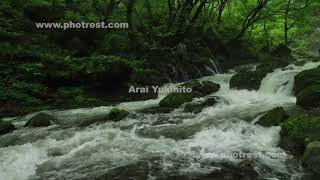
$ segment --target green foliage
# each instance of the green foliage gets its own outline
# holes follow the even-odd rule
[[[57,90],[57,92],[58,96],[62,98],[75,98],[79,96],[84,95],[84,91],[82,89],[75,87],[62,87]]]

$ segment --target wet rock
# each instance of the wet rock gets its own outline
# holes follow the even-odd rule
[[[302,164],[305,168],[315,173],[320,174],[320,143],[319,141],[316,141],[309,143],[306,148],[303,155]]]
[[[294,94],[296,95],[298,94],[307,87],[315,85],[320,85],[320,67],[312,69],[303,71],[298,74],[294,77]]]
[[[297,96],[297,105],[298,105],[305,108],[316,108],[320,107],[320,85],[315,85],[306,88],[300,92]]]
[[[125,110],[117,108],[113,108],[109,113],[108,118],[109,120],[114,121],[119,121],[123,119],[129,115],[129,112]]]
[[[162,100],[160,101],[159,106],[162,107],[176,108],[183,104],[187,102],[189,102],[193,100],[193,98],[200,97],[200,95],[201,94],[192,92],[193,93],[172,93],[168,95]]]
[[[315,141],[320,141],[320,116],[319,114],[309,113],[299,113],[289,117],[281,126],[281,130],[280,135],[281,136],[280,143],[280,147],[293,152],[296,153],[302,153],[304,150],[306,140],[310,141],[308,142]]]
[[[129,112],[125,110],[117,108],[113,108],[109,113],[105,115],[101,115],[88,118],[82,120],[79,124],[80,127],[83,127],[88,126],[92,124],[98,123],[102,123],[110,121],[112,121],[116,122],[121,120],[125,118],[129,115]]]
[[[186,104],[184,108],[184,112],[190,112],[197,113],[201,112],[204,108],[215,105],[217,102],[215,98],[208,98],[210,99],[206,99],[204,102],[200,103],[190,103]]]
[[[220,85],[212,82],[210,81],[204,81],[200,82],[202,83],[201,87],[198,89],[195,90],[198,91],[200,93],[201,93],[202,96],[208,95],[212,93],[216,92],[220,89]]]
[[[0,120],[0,135],[6,134],[11,132],[15,130],[15,127],[11,122],[5,121]]]
[[[172,93],[168,95],[159,103],[160,107],[165,107],[176,108],[185,103],[193,100],[193,98],[206,96],[219,90],[220,89],[220,85],[212,82],[210,81],[205,81],[201,82],[196,80],[192,80],[181,85],[181,87],[189,88],[193,89],[191,93]]]
[[[32,117],[24,126],[25,127],[46,127],[51,125],[52,123],[57,121],[57,119],[51,115],[50,114],[41,112],[42,113],[39,113]]]
[[[281,124],[288,116],[284,109],[282,107],[278,107],[269,111],[259,119],[259,121],[255,124],[258,124],[265,127],[277,126]]]
[[[262,64],[257,67],[255,71],[246,70],[242,70],[233,76],[232,77],[230,80],[230,88],[233,89],[242,89],[253,90],[257,90],[260,88],[261,82],[267,74],[271,72],[276,68],[278,67],[277,65],[267,64]]]

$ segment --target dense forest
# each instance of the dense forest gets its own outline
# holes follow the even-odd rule
[[[315,0],[238,0],[195,0],[189,1],[177,0],[37,0],[3,0],[0,5],[1,31],[0,47],[1,67],[1,115],[16,115],[42,109],[62,107],[67,108],[100,105],[121,100],[135,100],[145,97],[132,97],[125,94],[128,84],[147,85],[180,81],[211,74],[207,67],[213,66],[208,59],[213,59],[221,65],[220,69],[230,68],[242,64],[266,61],[272,62],[272,51],[281,44],[291,48],[294,53],[300,56],[309,57],[318,56],[319,42],[319,2]],[[65,30],[55,29],[36,29],[35,22],[70,22],[126,22],[130,25],[128,29],[72,29]]]
[[[0,180],[59,179],[146,180],[157,179],[163,180],[260,179],[315,179],[319,177],[320,165],[320,0],[0,0]],[[127,23],[127,28],[38,28],[37,23]],[[186,87],[192,89],[192,93],[161,93],[150,91],[146,93],[130,93],[130,87],[142,88],[156,86],[165,88]],[[220,154],[255,154],[259,156],[240,158],[219,156]],[[267,153],[282,154],[284,158],[273,158]]]

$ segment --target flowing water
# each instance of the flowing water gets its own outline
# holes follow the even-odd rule
[[[233,74],[220,74],[200,79],[212,81],[221,84],[221,89],[217,92],[206,97],[193,100],[200,101],[212,96],[216,97],[219,103],[214,106],[205,108],[200,114],[184,113],[180,107],[168,114],[142,114],[139,110],[157,106],[160,101],[167,94],[159,94],[159,99],[135,102],[122,103],[116,106],[127,110],[131,113],[126,119],[119,122],[112,122],[81,128],[76,125],[85,118],[106,114],[114,107],[101,107],[60,111],[47,111],[58,118],[56,125],[45,128],[20,128],[12,133],[0,137],[0,180],[52,179],[93,179],[99,177],[106,177],[103,179],[111,179],[116,170],[120,168],[120,172],[133,170],[126,176],[139,176],[135,179],[163,179],[172,175],[191,176],[199,176],[221,170],[223,164],[230,164],[240,168],[242,163],[248,161],[261,178],[274,179],[297,179],[303,172],[292,156],[278,147],[280,127],[265,128],[254,124],[262,113],[275,107],[282,106],[288,110],[294,108],[296,99],[292,94],[293,77],[301,71],[319,66],[319,63],[309,63],[301,67],[291,65],[268,74],[262,82],[259,91],[235,90],[229,89],[229,81]],[[21,127],[33,114],[26,116],[27,117],[10,119],[16,126]],[[237,157],[240,153],[250,154],[255,156]],[[144,177],[138,174],[148,170]],[[140,162],[147,162],[147,166],[143,166]],[[168,84],[165,86],[175,86],[178,84]],[[273,158],[270,154],[279,156]]]

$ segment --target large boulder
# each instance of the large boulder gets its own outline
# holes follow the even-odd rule
[[[298,94],[307,87],[315,85],[320,85],[320,67],[312,69],[303,71],[298,74],[294,77],[294,92],[296,96]]]
[[[287,118],[288,118],[288,115],[282,107],[278,107],[269,111],[261,117],[260,118],[258,122],[255,124],[258,124],[265,127],[278,126]]]
[[[316,108],[320,107],[320,85],[315,85],[306,88],[300,92],[297,96],[297,105],[298,105],[305,108]]]
[[[282,122],[282,128],[280,133],[281,137],[280,142],[280,147],[284,148],[284,149],[299,153],[303,152],[305,145],[306,141],[310,142],[313,141],[320,141],[320,116],[319,114],[307,113],[299,113],[289,117],[283,124]]]
[[[25,127],[46,127],[51,125],[52,123],[57,121],[57,119],[51,115],[47,113],[46,113],[43,112],[39,113],[33,116],[25,125]]]
[[[0,120],[0,135],[6,134],[11,132],[15,130],[15,127],[11,122],[5,121]]]
[[[276,68],[279,67],[274,65],[268,64],[262,64],[264,65],[259,65],[255,71],[246,70],[242,70],[233,76],[232,77],[229,82],[231,90],[232,89],[242,89],[253,90],[257,90],[260,88],[261,82],[267,74],[271,72]]]
[[[307,169],[315,173],[320,174],[320,142],[318,141],[313,141],[315,142],[310,142],[307,146],[304,152],[302,161],[302,165]]]
[[[160,101],[159,106],[162,107],[176,108],[185,103],[188,102],[192,101],[194,97],[199,97],[201,96],[197,93],[170,93],[170,94],[165,97],[165,98]]]
[[[180,93],[171,93],[168,95],[162,100],[159,102],[160,107],[165,107],[176,108],[185,103],[193,100],[193,98],[199,97],[203,97],[219,90],[220,89],[220,85],[212,82],[210,81],[205,81],[201,82],[196,80],[192,80],[181,85],[181,87],[189,88],[193,89],[191,93],[186,93],[188,92],[183,93],[179,92]]]
[[[204,108],[215,105],[217,102],[215,98],[210,98],[206,99],[204,102],[198,103],[190,103],[186,104],[184,108],[184,112],[187,112],[200,113]]]

